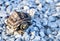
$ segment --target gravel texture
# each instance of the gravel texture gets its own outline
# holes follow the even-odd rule
[[[0,0],[0,41],[60,41],[60,0]],[[22,11],[27,13],[31,15],[32,19],[31,21],[32,23],[31,27],[30,25],[29,28],[25,30],[25,32],[22,37],[22,35],[6,35],[5,30],[6,30],[5,23],[6,17],[7,19],[9,15],[10,16],[15,9],[16,11],[21,12]]]

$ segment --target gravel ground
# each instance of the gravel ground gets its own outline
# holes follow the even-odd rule
[[[60,20],[60,0],[0,0],[0,41],[60,41],[60,22],[59,24]],[[5,25],[5,21],[7,17],[11,15],[11,11],[12,12],[15,10],[19,12],[21,12],[22,11],[27,13],[31,15],[32,19],[31,21],[32,23],[31,27],[30,25],[29,27],[25,32],[23,35],[24,36],[18,35],[6,35],[5,32],[6,28]]]

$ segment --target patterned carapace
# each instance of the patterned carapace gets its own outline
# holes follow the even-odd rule
[[[31,18],[29,14],[22,12],[18,12],[14,11],[9,17],[9,19],[8,17],[5,23],[6,23],[6,30],[7,28],[6,32],[11,34],[12,33],[15,31],[20,32],[18,33],[24,32],[24,30],[28,28],[28,27],[31,23]],[[8,30],[9,30],[9,31],[8,32]],[[11,30],[12,30],[12,31],[11,32]]]

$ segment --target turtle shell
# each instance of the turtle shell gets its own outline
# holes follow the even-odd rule
[[[29,14],[22,12],[18,12],[14,11],[7,19],[6,22],[5,22],[9,29],[14,29],[12,30],[17,31],[22,30],[22,31],[26,29],[31,23],[31,18]]]

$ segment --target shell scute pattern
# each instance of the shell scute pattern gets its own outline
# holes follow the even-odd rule
[[[24,30],[28,28],[28,27],[31,23],[31,18],[29,14],[22,12],[16,12],[16,11],[12,13],[9,17],[9,19],[8,17],[5,23],[6,23],[6,29],[11,30],[13,31],[10,33],[10,34],[14,32],[14,31],[21,32],[19,33],[24,32]],[[9,33],[9,32],[8,31],[8,33]]]

